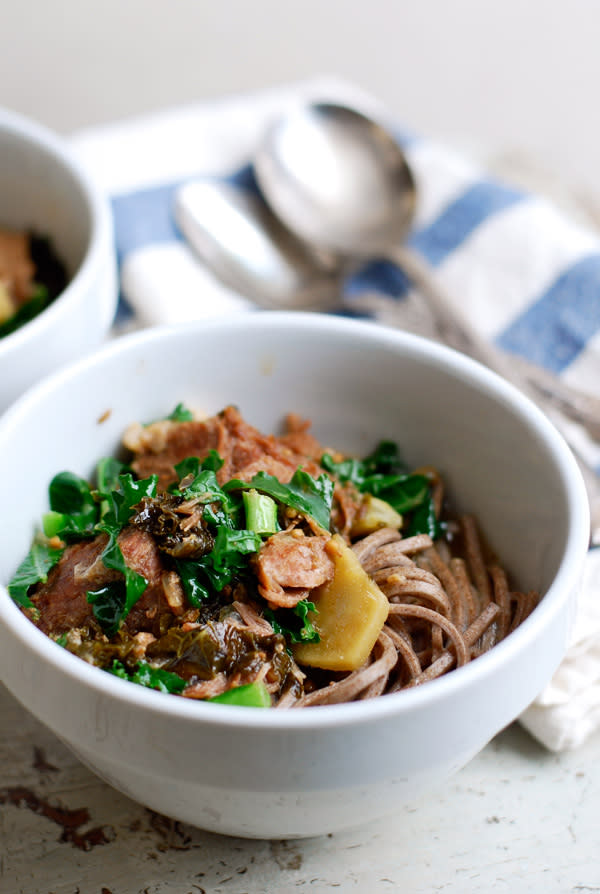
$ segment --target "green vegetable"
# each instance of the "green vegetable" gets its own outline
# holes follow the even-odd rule
[[[131,472],[130,468],[125,464],[118,460],[112,457],[106,457],[99,461],[96,468],[96,478],[97,488],[94,494],[99,501],[99,512],[100,518],[103,518],[110,508],[110,496],[111,492],[119,489],[119,476]]]
[[[51,511],[43,516],[43,530],[47,537],[57,536],[66,541],[95,536],[95,527],[99,513],[99,508],[88,482],[71,472],[63,471],[54,476],[49,485],[49,500]]]
[[[180,694],[186,685],[186,681],[178,675],[160,668],[155,668],[144,662],[139,663],[133,673],[129,673],[125,667],[118,659],[114,659],[109,671],[118,677],[148,688],[156,689],[162,692]]]
[[[420,505],[428,497],[430,490],[429,480],[425,476],[417,474],[413,475],[373,475],[366,478],[361,489],[387,502],[400,514],[406,513]]]
[[[398,513],[403,516],[413,512],[408,525],[409,534],[427,533],[435,539],[440,533],[440,527],[435,517],[431,495],[430,481],[423,475],[406,473],[396,445],[389,441],[382,441],[373,453],[362,460],[351,459],[335,462],[329,453],[321,456],[321,464],[329,473],[334,475],[341,481],[348,481],[354,484],[360,492],[370,494],[388,503]]]
[[[128,524],[134,506],[145,496],[156,496],[157,475],[136,481],[130,472],[122,472],[124,466],[116,460],[106,459],[99,464],[99,490],[94,492],[86,480],[70,472],[62,472],[54,476],[49,486],[49,498],[51,510],[43,516],[44,533],[48,537],[59,536],[65,540],[78,540],[103,532],[108,535],[108,542],[100,557],[105,567],[121,572],[124,577],[124,588],[118,581],[86,595],[92,605],[95,616],[108,636],[114,635],[122,618],[126,616],[147,587],[145,578],[127,566],[117,539],[120,532]],[[35,542],[28,555],[17,571],[9,586],[9,592],[15,601],[27,607],[33,607],[26,593],[30,586],[40,581],[45,582],[50,569],[61,557],[63,551]],[[97,501],[95,495],[103,497],[102,504]]]
[[[175,407],[167,416],[144,423],[144,428],[154,424],[159,421],[171,421],[179,423],[193,421],[193,414],[184,404],[180,402]]]
[[[336,463],[330,454],[324,454],[321,459],[321,466],[333,474],[342,481],[348,481],[354,484],[359,490],[363,490],[364,481],[374,475],[384,475],[405,476],[408,471],[400,455],[398,447],[393,441],[383,440],[377,446],[373,452],[362,459],[348,458]]]
[[[54,476],[49,485],[49,500],[51,509],[64,514],[78,514],[95,509],[96,505],[92,495],[90,486],[86,480],[68,471],[64,471]]]
[[[118,629],[123,615],[126,602],[126,587],[122,581],[114,581],[97,590],[87,592],[87,601],[93,606],[93,613],[105,634],[109,637],[114,636]]]
[[[271,707],[271,698],[265,685],[262,681],[252,683],[232,688],[228,690],[220,695],[213,697],[207,700],[214,703],[251,707]]]
[[[50,570],[59,560],[64,550],[60,548],[53,548],[41,543],[34,542],[29,552],[17,569],[8,586],[8,591],[13,600],[22,606],[30,608],[34,607],[28,596],[29,587],[39,582],[46,582]]]
[[[280,530],[277,518],[277,507],[275,502],[272,498],[265,494],[260,494],[255,489],[242,492],[244,506],[246,517],[246,527],[250,530],[262,535],[270,535]]]
[[[291,609],[281,609],[276,613],[267,608],[264,613],[265,617],[271,624],[275,633],[282,634],[290,643],[320,642],[319,634],[308,617],[309,611],[316,615],[318,611],[313,602],[305,599],[300,601]]]
[[[232,479],[224,485],[223,489],[228,493],[238,490],[249,490],[254,489],[259,492],[268,495],[277,501],[287,506],[313,518],[322,529],[329,530],[330,516],[334,485],[330,478],[324,474],[315,479],[299,467],[288,484],[281,483],[278,479],[273,476],[261,471],[254,475],[250,482],[243,482],[238,479]]]
[[[216,525],[225,525],[231,528],[239,527],[238,520],[240,512],[238,507],[221,487],[218,482],[216,472],[223,465],[223,461],[215,450],[211,450],[209,454],[202,462],[196,457],[190,457],[175,465],[175,469],[180,479],[179,486],[171,490],[175,493],[180,494],[187,500],[195,500],[205,505],[204,519]]]
[[[126,591],[121,616],[125,617],[143,593],[147,585],[146,579],[127,565],[117,540],[118,533],[113,532],[99,526],[100,529],[109,533],[109,542],[100,557],[106,568],[112,569],[120,572],[124,575]]]
[[[199,472],[205,470],[216,472],[223,466],[224,462],[216,450],[210,449],[206,457],[200,462],[199,457],[189,457],[176,464],[174,468],[178,474],[180,480],[189,475],[198,475]]]
[[[233,531],[221,525],[217,531],[215,543],[213,549],[206,558],[210,560],[216,583],[218,577],[224,575],[228,577],[227,583],[231,579],[232,571],[239,570],[240,564],[240,557],[257,552],[263,543],[259,535],[252,531],[242,529]]]
[[[147,580],[127,565],[117,540],[119,533],[129,521],[134,506],[145,496],[152,497],[156,495],[157,476],[153,475],[145,479],[135,480],[129,472],[118,476],[120,490],[113,490],[108,497],[108,507],[102,519],[96,526],[96,531],[107,533],[109,540],[100,557],[105,567],[121,572],[125,579],[125,596],[119,613],[119,600],[112,587],[108,593],[106,588],[96,592],[101,594],[88,593],[88,599],[94,606],[94,612],[100,624],[106,623],[114,634],[114,625],[127,615],[147,587]]]
[[[434,540],[438,539],[442,534],[446,527],[446,523],[439,521],[436,516],[434,504],[430,494],[415,511],[411,517],[407,532],[408,537],[421,533],[426,533]]]
[[[333,488],[331,480],[325,474],[316,480],[298,468],[289,484],[283,484],[273,476],[260,472],[248,483],[235,479],[220,487],[216,475],[223,462],[216,451],[211,451],[202,462],[197,458],[191,456],[175,466],[180,482],[174,492],[204,505],[203,519],[215,529],[215,541],[213,549],[199,559],[177,560],[176,565],[188,599],[193,606],[198,607],[210,600],[212,591],[221,592],[233,579],[246,571],[248,556],[258,551],[262,544],[261,536],[267,536],[279,529],[277,522],[277,501],[312,516],[323,527],[328,528]],[[245,510],[245,529],[241,524],[242,510]]]
[[[221,524],[217,529],[213,550],[199,559],[177,561],[176,565],[189,601],[196,607],[210,598],[209,586],[218,593],[238,575],[246,570],[247,565],[246,556],[258,551],[263,543],[260,536],[254,532],[245,529],[233,530]]]
[[[153,474],[147,478],[137,480],[129,472],[118,475],[118,486],[106,495],[109,501],[108,512],[98,526],[98,530],[103,530],[107,533],[118,532],[128,524],[135,506],[145,497],[156,497],[158,476]]]
[[[43,284],[35,284],[35,290],[31,298],[25,303],[19,307],[15,314],[0,324],[0,338],[10,334],[35,317],[46,307],[50,299],[49,291]]]
[[[69,520],[64,514],[53,511],[49,511],[42,516],[42,527],[45,537],[52,538],[66,532],[66,527]]]
[[[381,474],[405,474],[408,470],[401,456],[398,446],[395,442],[388,440],[381,440],[373,452],[363,459],[363,464],[367,475],[378,473]]]
[[[175,560],[176,569],[181,579],[185,594],[189,602],[193,607],[198,608],[204,603],[208,602],[211,597],[211,593],[209,589],[207,579],[204,584],[201,579],[205,578],[204,567],[200,564],[198,560]]]
[[[124,463],[113,457],[105,457],[98,462],[96,468],[96,476],[97,490],[98,494],[104,497],[108,497],[111,492],[119,488],[119,476],[126,474],[131,472],[130,468]]]
[[[239,505],[235,500],[236,492],[254,490],[311,517],[324,529],[328,531],[333,491],[333,484],[330,478],[323,474],[315,479],[299,467],[288,484],[283,483],[273,476],[260,471],[248,483],[233,478],[221,487],[218,483],[216,473],[223,463],[217,452],[212,450],[202,462],[194,457],[187,458],[174,466],[181,482],[174,492],[180,493],[187,499],[198,498],[207,505],[204,518],[217,524],[227,523],[231,527],[240,527],[236,520],[239,514]],[[208,506],[212,503],[219,503],[222,511],[216,512]]]
[[[166,418],[168,421],[181,422],[193,421],[193,415],[191,411],[185,407],[184,403],[178,403],[174,409]]]

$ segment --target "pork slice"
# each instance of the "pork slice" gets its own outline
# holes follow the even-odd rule
[[[158,490],[164,490],[178,478],[173,467],[184,459],[193,456],[203,459],[209,454],[210,450],[216,450],[222,457],[230,452],[227,429],[219,415],[209,419],[184,422],[160,421],[143,428],[139,426],[129,429],[124,439],[124,445],[135,453],[131,465],[134,471],[141,479],[154,474],[158,475]]]
[[[29,237],[26,233],[9,231],[0,229],[0,282],[4,283],[10,296],[14,299],[16,309],[31,298],[35,271],[35,266],[31,258]]]
[[[309,594],[310,590],[327,582],[334,576],[334,564],[324,548],[329,540],[329,535],[297,536],[295,532],[280,532],[270,537],[262,547],[255,561],[258,580],[258,591],[274,607],[293,607]]]
[[[294,413],[290,413],[286,415],[285,424],[285,433],[277,440],[281,443],[288,447],[298,455],[318,461],[323,453],[323,449],[320,443],[310,431],[311,424],[310,420],[305,419]]]
[[[335,483],[334,496],[332,507],[331,520],[332,529],[338,532],[349,542],[350,540],[350,531],[357,515],[362,505],[363,497],[353,484],[347,482],[343,484]]]
[[[107,536],[103,534],[95,538],[70,545],[65,550],[60,560],[51,570],[45,583],[39,584],[31,599],[40,613],[37,625],[46,634],[60,634],[69,630],[89,624],[93,618],[92,605],[87,602],[86,595],[88,591],[98,589],[121,577],[120,573],[106,568],[100,560],[100,556],[107,542]]]
[[[301,465],[311,475],[318,476],[322,470],[310,455],[304,454],[282,438],[264,434],[244,420],[236,407],[228,406],[218,415],[202,420],[183,422],[162,421],[143,427],[137,425],[129,429],[123,443],[135,454],[131,466],[139,477],[146,477],[153,473],[159,476],[158,488],[163,490],[177,480],[174,465],[192,455],[204,460],[211,449],[217,451],[224,461],[217,478],[221,484],[236,476],[248,481],[260,469],[274,475],[283,481],[289,481],[297,467]],[[311,441],[311,455],[315,451]]]
[[[167,569],[161,554],[151,534],[132,526],[128,526],[119,534],[118,542],[127,566],[143,576],[147,581],[146,588],[125,619],[125,625],[130,633],[134,634],[140,631],[151,632],[155,634],[160,633],[160,619],[162,615],[174,613],[170,603]]]
[[[230,451],[224,458],[225,462],[218,475],[221,484],[233,477],[248,481],[259,471],[264,471],[275,476],[282,481],[289,481],[301,459],[292,451],[271,434],[265,435],[245,421],[235,407],[227,407],[221,414],[229,436]]]
[[[298,466],[265,454],[261,454],[259,458],[249,462],[237,471],[235,477],[245,482],[251,481],[254,476],[260,472],[263,472],[276,478],[283,483],[288,483],[291,479],[297,467]]]
[[[239,470],[252,463],[256,463],[268,450],[274,440],[271,436],[265,436],[244,421],[235,407],[226,407],[220,414],[206,419],[183,422],[160,421],[145,427],[137,426],[130,428],[126,434],[124,444],[135,453],[131,466],[139,477],[146,477],[153,473],[159,476],[158,489],[164,489],[170,484],[177,480],[174,466],[184,459],[193,456],[203,460],[212,449],[218,452],[224,463],[218,474],[221,483],[237,475]]]
[[[60,560],[51,570],[45,583],[39,585],[31,598],[39,613],[38,627],[47,634],[58,635],[70,629],[89,625],[93,619],[93,607],[87,600],[87,592],[97,590],[115,581],[124,579],[120,571],[106,568],[100,557],[108,541],[104,533],[95,538],[67,546]],[[126,564],[145,578],[148,582],[146,589],[124,621],[128,631],[133,634],[141,631],[155,633],[160,627],[160,617],[166,613],[180,613],[182,606],[171,607],[173,600],[168,575],[161,555],[151,535],[130,525],[121,532],[118,539]]]

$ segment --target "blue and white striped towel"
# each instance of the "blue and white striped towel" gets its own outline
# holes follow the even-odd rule
[[[571,385],[597,394],[600,381],[600,238],[565,215],[547,199],[492,178],[475,163],[429,140],[399,133],[417,181],[419,201],[410,243],[430,265],[432,273],[449,296],[456,296],[477,330],[500,346],[558,374]],[[218,282],[200,265],[173,224],[173,200],[178,187],[194,176],[226,177],[244,188],[253,188],[248,163],[269,119],[291,101],[310,98],[354,103],[369,111],[382,112],[372,98],[338,79],[322,78],[300,84],[173,110],[80,133],[71,140],[77,153],[112,198],[121,275],[122,297],[117,326],[148,325],[252,310],[250,303]],[[600,549],[591,551],[571,648],[551,683],[520,720],[547,747],[557,750],[577,745],[600,725]],[[383,323],[398,323],[407,308],[421,306],[402,272],[390,263],[372,262],[348,281],[339,305],[342,312],[364,314],[365,309]],[[576,430],[572,433],[588,463],[600,471],[600,446]]]

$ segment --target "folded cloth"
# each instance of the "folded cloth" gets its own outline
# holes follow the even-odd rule
[[[418,203],[409,243],[429,265],[433,276],[481,334],[501,347],[555,373],[569,385],[595,393],[600,382],[600,237],[566,214],[544,195],[518,188],[489,174],[482,166],[443,145],[397,129],[417,181]],[[307,98],[351,103],[369,112],[384,113],[373,99],[354,86],[334,78],[319,78],[302,83],[162,112],[149,116],[84,131],[72,136],[74,150],[112,199],[123,294],[115,330],[254,310],[251,302],[218,282],[198,261],[179,233],[173,220],[173,202],[177,187],[194,177],[226,178],[243,189],[253,188],[250,160],[268,121],[288,104]],[[600,550],[591,550],[568,654],[549,685],[519,719],[548,748],[557,750],[579,745],[600,723]],[[410,280],[392,263],[373,261],[348,279],[340,296],[339,312],[365,316],[432,335],[431,322]],[[590,465],[600,472],[600,445],[573,425],[572,440]]]

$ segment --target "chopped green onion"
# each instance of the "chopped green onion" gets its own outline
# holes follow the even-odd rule
[[[277,518],[277,506],[274,500],[266,494],[262,494],[253,489],[248,491],[243,491],[242,495],[246,517],[246,528],[260,535],[270,535],[280,530]]]
[[[51,538],[58,535],[64,529],[67,518],[64,513],[60,513],[52,510],[43,515],[42,520],[42,525],[43,531],[46,537]]]
[[[271,707],[271,698],[265,685],[263,682],[256,682],[229,689],[220,695],[212,697],[208,701],[221,704],[225,704],[249,707]]]

